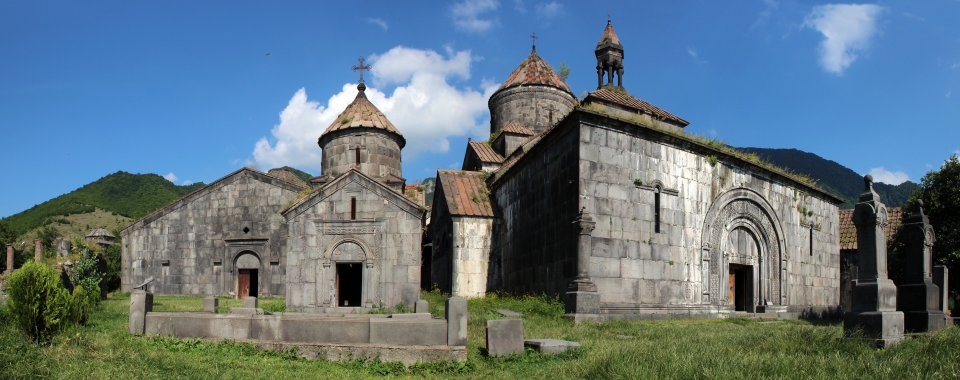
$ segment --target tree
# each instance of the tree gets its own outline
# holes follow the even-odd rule
[[[903,221],[919,209],[919,200],[923,200],[923,209],[935,231],[936,241],[933,247],[933,256],[934,264],[945,265],[949,271],[949,290],[952,299],[960,294],[960,216],[960,160],[955,153],[941,166],[939,171],[930,171],[921,180],[920,186],[914,190],[902,210]],[[890,257],[891,277],[899,284],[898,279],[902,279],[903,262],[905,249],[905,241],[901,228],[895,234],[890,247]]]

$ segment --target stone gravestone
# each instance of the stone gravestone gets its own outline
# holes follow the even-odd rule
[[[131,295],[128,332],[129,334],[140,335],[144,334],[145,326],[146,314],[152,312],[153,300],[153,294],[143,290],[134,290]]]
[[[524,349],[523,328],[521,319],[506,319],[502,320],[487,320],[486,338],[487,350],[489,356],[498,356],[518,353],[522,353]]]
[[[35,239],[34,244],[35,242],[35,262],[40,262],[42,259],[42,239]]]
[[[212,295],[204,297],[204,312],[215,313],[219,303],[219,299]]]
[[[935,241],[934,231],[922,209],[923,204],[920,200],[918,211],[909,217],[902,227],[902,231],[906,234],[905,281],[898,289],[899,305],[898,309],[904,313],[904,328],[906,332],[920,332],[931,331],[943,328],[944,324],[944,316],[940,304],[940,291],[938,286],[933,283],[932,247]]]
[[[467,324],[468,320],[467,303],[466,298],[455,296],[449,298],[446,302],[445,318],[447,321],[447,346],[466,346],[467,342]]]
[[[414,313],[429,313],[429,305],[428,301],[422,299],[415,302]]]
[[[949,310],[949,294],[948,290],[949,272],[947,267],[942,265],[935,265],[933,273],[933,283],[939,287],[939,308],[944,316],[945,323],[944,327],[948,327],[953,325],[953,319]]]
[[[844,314],[844,332],[847,337],[859,330],[869,339],[874,341],[879,348],[886,347],[897,343],[903,338],[904,326],[904,314],[896,310],[897,302],[897,287],[888,277],[886,241],[884,229],[888,222],[888,214],[886,206],[880,201],[880,196],[873,190],[871,174],[864,177],[865,191],[860,196],[852,218],[857,230],[859,264],[857,279],[854,285],[851,311]]]
[[[14,249],[13,244],[6,244],[6,274],[12,273],[14,268]]]

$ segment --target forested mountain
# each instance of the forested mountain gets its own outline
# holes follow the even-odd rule
[[[282,169],[286,169],[292,172],[299,178],[309,185],[310,184],[310,180],[313,176],[310,174],[300,170],[287,166],[283,166]]]
[[[156,174],[134,174],[118,171],[71,192],[52,199],[0,220],[16,231],[24,232],[42,225],[49,219],[59,216],[94,212],[97,208],[130,218],[137,219],[193,191],[206,185],[202,182],[184,186],[178,186]]]
[[[754,153],[766,161],[779,166],[785,167],[800,174],[804,174],[818,180],[818,186],[846,200],[844,204],[840,205],[841,210],[852,208],[858,201],[859,194],[863,192],[863,176],[831,160],[825,159],[815,154],[794,149],[738,148],[736,149],[748,153]],[[880,182],[874,182],[874,188],[886,205],[892,207],[897,207],[903,204],[909,197],[911,191],[919,185],[909,181],[898,185],[891,185]]]

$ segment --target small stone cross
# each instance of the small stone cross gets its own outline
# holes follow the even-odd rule
[[[530,37],[532,38],[533,42],[533,43],[534,48],[536,44],[536,40],[540,37],[537,37],[535,32],[534,31]]]
[[[359,83],[364,83],[363,75],[363,71],[366,70],[370,70],[372,66],[368,65],[364,65],[364,61],[365,61],[364,57],[361,56],[358,60],[360,64],[352,67],[353,72],[354,71],[359,71],[360,75],[359,79]]]

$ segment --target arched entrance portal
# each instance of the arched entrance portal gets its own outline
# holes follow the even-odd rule
[[[237,269],[235,298],[241,299],[248,297],[258,297],[260,260],[253,251],[244,251],[237,256],[235,266]]]
[[[706,216],[703,236],[702,272],[703,303],[724,306],[736,311],[757,312],[785,310],[786,300],[784,292],[786,281],[784,272],[786,256],[784,249],[783,233],[779,221],[768,202],[751,189],[739,188],[727,192],[717,198]]]

